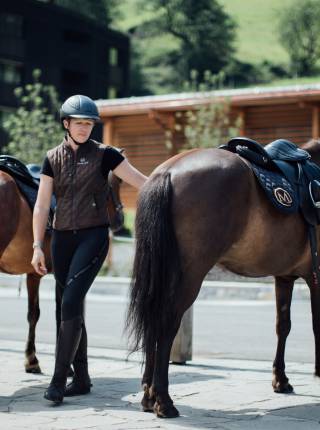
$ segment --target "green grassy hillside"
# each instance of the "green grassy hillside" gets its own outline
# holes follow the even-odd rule
[[[254,63],[258,63],[264,60],[268,60],[277,63],[287,63],[288,57],[278,40],[277,27],[277,21],[279,13],[283,8],[295,2],[295,0],[220,0],[220,3],[224,5],[225,9],[234,19],[238,25],[237,34],[238,38],[237,45],[237,56],[240,60]]]
[[[278,42],[276,25],[279,12],[282,8],[293,3],[296,0],[220,0],[220,2],[225,8],[226,12],[230,14],[237,23],[238,27],[237,32],[237,56],[240,60],[254,63],[258,63],[264,60],[269,60],[278,63],[286,63],[288,58],[286,53]],[[122,16],[115,24],[117,28],[126,31],[130,28],[136,26],[153,15],[150,11],[139,6],[139,0],[121,0],[120,9]],[[158,46],[161,45],[161,40],[158,40]],[[168,40],[166,40],[165,46],[167,46]]]

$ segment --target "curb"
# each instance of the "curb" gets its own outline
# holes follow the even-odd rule
[[[269,300],[274,300],[274,285],[272,282],[254,281],[249,282],[245,281],[211,281],[205,280],[197,298],[202,300],[211,299],[230,299]],[[97,276],[88,294],[93,295],[100,294],[98,295],[119,296],[124,298],[128,297],[131,278],[125,277]],[[16,290],[18,295],[25,289],[26,275],[14,275],[0,274],[0,288],[3,292]],[[303,281],[297,281],[294,290],[294,299],[309,299],[309,289]],[[54,292],[55,284],[53,275],[49,274],[42,278],[41,283],[41,291]]]

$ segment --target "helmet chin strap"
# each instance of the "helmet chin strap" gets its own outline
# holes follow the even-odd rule
[[[84,142],[79,142],[74,139],[71,134],[69,129],[66,129],[66,135],[69,136],[76,145],[79,146],[87,142],[90,139],[88,139]]]

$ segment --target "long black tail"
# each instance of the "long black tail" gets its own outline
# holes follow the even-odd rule
[[[165,328],[175,317],[176,301],[178,288],[181,277],[181,269],[178,246],[174,231],[171,203],[172,195],[172,187],[170,173],[166,172],[157,174],[150,178],[140,195],[137,208],[136,221],[136,249],[131,287],[130,301],[127,318],[127,328],[133,340],[132,351],[140,349],[144,352],[155,350],[157,341]]]

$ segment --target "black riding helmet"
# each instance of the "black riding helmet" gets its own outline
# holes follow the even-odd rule
[[[82,95],[75,95],[68,98],[62,105],[60,111],[60,117],[61,121],[67,118],[81,118],[92,119],[96,121],[100,120],[98,110],[96,105],[92,99],[86,96]]]

